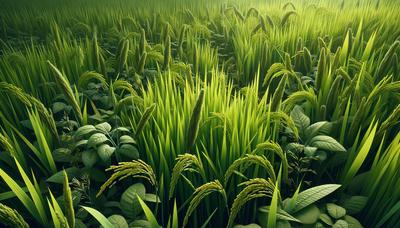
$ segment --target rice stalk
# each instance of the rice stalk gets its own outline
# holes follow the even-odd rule
[[[100,62],[100,52],[97,39],[97,32],[96,29],[93,35],[92,42],[92,58],[94,61],[95,66],[98,67],[101,65]]]
[[[0,133],[0,144],[6,152],[10,153],[11,156],[16,156],[17,154],[14,147],[12,145],[9,139],[9,138],[4,135]]]
[[[265,32],[267,32],[267,28],[265,22],[265,21],[261,15],[259,16],[259,20],[260,22],[259,23],[261,27],[261,29]]]
[[[252,7],[250,9],[249,7],[249,11],[248,9],[246,16],[246,19],[250,17],[254,11],[255,16],[259,16],[259,12],[256,8]]]
[[[400,41],[397,40],[392,44],[383,58],[378,67],[376,71],[376,75],[379,76],[386,76],[385,73],[387,73],[388,69],[390,69],[390,65],[393,57],[396,51],[400,44]]]
[[[147,57],[147,53],[145,52],[143,52],[140,58],[140,59],[137,72],[140,74],[143,74],[146,62]]]
[[[122,41],[122,46],[119,52],[118,57],[118,71],[120,74],[123,70],[127,62],[128,55],[129,49],[129,41],[130,40],[126,39]]]
[[[394,126],[399,123],[400,115],[400,105],[397,105],[397,107],[393,109],[392,113],[383,121],[379,129],[377,134],[381,136],[388,129]]]
[[[144,54],[146,50],[145,45],[146,47],[146,34],[144,29],[142,27],[141,32],[141,34],[139,46],[139,54],[142,55]]]
[[[205,92],[204,94],[204,89],[202,89],[198,97],[194,108],[192,112],[189,124],[188,133],[188,137],[187,135],[188,141],[187,146],[187,150],[190,150],[194,145],[198,134],[200,123],[201,114],[203,109],[204,100]]]
[[[244,22],[245,19],[241,12],[239,11],[237,7],[234,6],[233,9],[235,14],[238,19],[240,19],[240,21]]]
[[[341,76],[337,76],[333,82],[329,91],[326,101],[326,105],[329,109],[330,106],[331,108],[326,112],[331,113],[331,111],[336,105],[335,106],[338,96],[339,88],[341,84],[341,80],[342,78]]]
[[[265,150],[274,152],[280,158],[282,162],[283,170],[284,181],[287,182],[288,182],[288,170],[289,166],[288,161],[286,155],[279,144],[275,142],[271,141],[267,141],[257,145],[256,148],[255,152],[257,153],[257,152]]]
[[[229,167],[225,173],[224,180],[225,180],[224,185],[226,186],[229,180],[229,179],[235,171],[239,171],[239,169],[243,172],[253,164],[258,165],[264,168],[274,183],[276,179],[276,176],[273,167],[268,159],[263,155],[258,155],[248,154],[243,157],[235,160]]]
[[[98,73],[94,71],[86,71],[79,77],[78,82],[78,87],[82,89],[86,89],[86,88],[88,84],[91,80],[96,80],[100,82],[103,86],[108,86],[108,84],[106,81],[105,77],[101,74]]]
[[[17,99],[25,105],[30,108],[35,107],[39,113],[42,121],[44,121],[49,129],[52,133],[55,138],[58,139],[58,134],[55,122],[53,117],[51,113],[44,105],[41,101],[34,97],[26,93],[20,88],[14,85],[4,82],[0,82],[0,91],[2,91],[6,93],[11,97],[15,97]]]
[[[229,217],[227,227],[232,227],[234,223],[236,217],[241,208],[249,201],[257,198],[266,197],[272,197],[274,190],[274,183],[270,179],[266,180],[261,178],[255,178],[242,183],[238,186],[246,186],[236,197],[233,203],[231,208]]]
[[[317,104],[317,98],[312,88],[307,91],[297,91],[291,94],[282,102],[282,106],[283,106],[285,111],[288,112],[293,109],[294,106],[298,104],[300,104],[305,101],[308,101],[314,108]]]
[[[117,102],[114,107],[114,113],[115,115],[119,114],[119,113],[122,109],[131,106],[129,105],[134,105],[143,106],[143,99],[140,97],[136,95],[132,95],[125,97],[121,99],[118,101]]]
[[[194,155],[186,153],[182,155],[178,155],[176,159],[176,163],[172,171],[170,186],[169,193],[169,200],[173,197],[176,185],[177,185],[179,178],[185,170],[186,171],[194,171],[200,173],[204,178],[203,167],[201,161]]]
[[[183,222],[182,226],[185,227],[187,224],[190,216],[195,210],[202,200],[209,195],[214,192],[217,192],[221,194],[224,200],[224,202],[227,202],[226,192],[221,184],[218,180],[215,180],[204,184],[197,188],[196,189],[192,195],[192,198],[187,209]]]
[[[294,11],[290,11],[288,12],[282,17],[281,22],[281,27],[285,26],[285,25],[288,21],[291,15],[296,15],[298,14]]]
[[[271,27],[273,28],[275,25],[272,19],[269,15],[265,15],[267,16],[265,17]]]
[[[312,57],[310,51],[306,48],[308,47],[304,47],[303,50],[304,55],[303,56],[304,61],[304,65],[306,69],[306,72],[310,72],[312,68]]]
[[[270,103],[271,108],[270,110],[274,112],[274,111],[278,111],[281,102],[285,91],[287,79],[287,75],[285,74],[280,81],[277,87],[277,88],[274,93],[272,99]]]
[[[147,164],[143,161],[139,159],[140,160],[135,160],[128,162],[119,162],[118,165],[113,165],[106,169],[106,171],[113,171],[112,176],[101,186],[99,192],[95,196],[98,197],[107,189],[105,188],[110,188],[116,183],[128,177],[138,178],[142,178],[148,181],[153,186],[157,186],[157,180],[154,172],[151,166]]]
[[[80,123],[82,123],[83,118],[79,103],[78,102],[75,97],[73,90],[71,88],[67,78],[63,76],[63,74],[49,61],[47,61],[47,62],[55,76],[56,83],[60,86],[62,91],[68,102],[72,107],[77,118]]]
[[[24,220],[23,216],[16,211],[16,210],[9,207],[1,203],[0,204],[0,223],[11,227],[22,228],[29,228],[29,227],[28,223]]]
[[[129,92],[129,93],[133,95],[137,95],[137,93],[134,89],[132,85],[132,84],[125,80],[121,79],[120,79],[113,82],[113,89],[115,93],[118,90],[125,90]]]
[[[137,125],[135,134],[137,138],[138,137],[139,137],[145,125],[151,117],[154,111],[155,111],[156,105],[154,102],[153,104],[146,108],[138,124]]]

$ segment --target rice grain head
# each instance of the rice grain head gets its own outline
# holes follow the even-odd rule
[[[198,134],[200,123],[201,114],[203,109],[204,99],[205,93],[203,88],[202,90],[201,90],[194,108],[190,119],[188,131],[188,143],[187,150],[190,150],[194,145]]]

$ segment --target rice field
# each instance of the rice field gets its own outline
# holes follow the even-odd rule
[[[295,227],[400,227],[400,17],[400,3],[396,0],[212,0],[112,0],[0,0],[0,225],[7,227],[104,228],[159,227],[175,228],[184,227],[272,228]]]

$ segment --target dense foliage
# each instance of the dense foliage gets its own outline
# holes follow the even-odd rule
[[[399,36],[400,7],[396,0],[311,1],[249,0],[162,0],[105,0],[0,0],[0,223],[10,227],[162,227],[387,227],[400,227],[400,85]]]

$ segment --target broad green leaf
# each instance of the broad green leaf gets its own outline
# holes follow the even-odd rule
[[[326,121],[320,121],[322,122],[317,122],[309,126],[305,131],[305,136],[310,139],[311,139],[316,136],[322,134],[326,135],[327,133],[328,135],[331,130],[332,126],[332,124]]]
[[[130,223],[129,226],[131,228],[153,228],[150,222],[146,220],[145,220],[140,219],[136,220]]]
[[[115,131],[122,132],[130,132],[130,130],[128,128],[124,127],[119,127],[115,128]]]
[[[337,219],[341,218],[346,215],[346,209],[344,209],[344,208],[332,203],[327,203],[326,205],[327,211],[330,216],[335,219]]]
[[[127,135],[124,135],[119,138],[121,139],[119,139],[121,144],[136,144],[136,142],[131,136]]]
[[[341,185],[335,184],[325,184],[308,189],[299,193],[295,202],[295,204],[292,210],[288,211],[290,214],[297,212],[306,207],[323,198],[338,189]]]
[[[96,146],[105,142],[109,140],[107,138],[104,134],[100,133],[96,133],[92,135],[89,138],[87,143],[89,147],[91,147],[95,148]]]
[[[83,164],[87,167],[92,167],[98,160],[98,156],[96,152],[96,151],[91,150],[87,150],[82,152],[82,160]]]
[[[341,206],[345,208],[347,213],[348,214],[353,215],[351,214],[356,214],[362,211],[366,205],[368,200],[368,197],[362,196],[352,196],[342,201]]]
[[[76,149],[78,147],[87,145],[88,140],[81,140],[79,141],[75,144]]]
[[[142,212],[142,210],[138,201],[138,195],[141,199],[145,198],[145,186],[141,183],[137,183],[132,185],[124,191],[121,197],[120,202],[121,209],[124,215],[129,218],[134,219]]]
[[[333,228],[347,228],[349,227],[347,222],[345,220],[341,220],[341,218],[339,221],[338,219],[332,227]]]
[[[47,179],[46,181],[49,182],[55,183],[62,184],[64,180],[64,175],[63,173],[64,171],[59,171]],[[65,171],[67,174],[70,179],[73,177],[76,177],[80,175],[80,169],[76,167],[72,167],[65,169]]]
[[[55,150],[52,153],[54,161],[59,162],[70,162],[72,158],[72,151],[70,149],[66,148],[59,148]]]
[[[54,104],[53,102],[52,109],[53,114],[57,114],[58,112],[63,111],[66,107],[67,105],[65,103],[59,102],[55,102]]]
[[[110,132],[112,128],[110,124],[106,122],[105,122],[95,125],[95,128],[105,133]]]
[[[308,146],[304,147],[304,154],[307,156],[311,157],[315,155],[315,152],[319,149],[316,147],[311,147]]]
[[[276,226],[276,228],[292,228],[291,224],[287,221],[283,220],[278,220]]]
[[[285,148],[286,150],[294,152],[302,151],[304,149],[304,145],[297,143],[289,143]]]
[[[98,147],[97,152],[101,160],[104,162],[108,161],[114,152],[115,151],[115,147],[112,147],[107,144],[103,144]]]
[[[105,228],[113,228],[114,226],[104,215],[95,209],[90,207],[80,206],[84,209],[94,217],[100,224],[102,226]]]
[[[324,213],[321,213],[319,217],[320,220],[326,224],[330,226],[334,225],[333,224],[333,222],[331,218],[332,217],[328,217],[330,216]]]
[[[324,151],[318,150],[315,154],[315,156],[318,160],[322,162],[323,161],[325,161],[327,157],[327,153]]]
[[[155,203],[161,203],[161,201],[159,197],[157,195],[149,193],[146,193],[144,198],[142,199],[145,201]]]
[[[320,214],[320,209],[319,211],[318,207],[313,204],[302,209],[294,214],[292,215],[296,218],[302,222],[300,223],[307,224],[312,224],[316,223],[319,218]]]
[[[116,214],[109,216],[108,219],[110,222],[111,223],[112,223],[115,228],[129,228],[129,226],[126,220],[123,216]]]
[[[346,152],[346,150],[341,144],[331,137],[330,136],[322,135],[318,135],[311,139],[310,144],[311,146],[316,147],[323,150],[334,152]]]
[[[139,153],[138,149],[134,146],[130,144],[123,144],[118,148],[116,153],[119,153],[117,154],[122,155],[128,158],[128,160],[135,160],[139,158]]]
[[[299,132],[304,132],[306,129],[310,124],[310,120],[308,116],[304,114],[304,112],[302,108],[300,106],[296,105],[293,109],[290,114],[290,116],[293,120],[296,126],[299,130]]]
[[[86,125],[84,126],[83,126],[77,129],[76,133],[75,131],[75,136],[76,138],[80,138],[90,133],[92,133],[96,131],[96,128],[92,125]]]
[[[348,224],[348,227],[351,228],[363,228],[363,227],[359,221],[355,218],[351,216],[347,215],[346,216],[345,214],[344,219]],[[381,226],[377,226],[375,227],[379,227]]]

